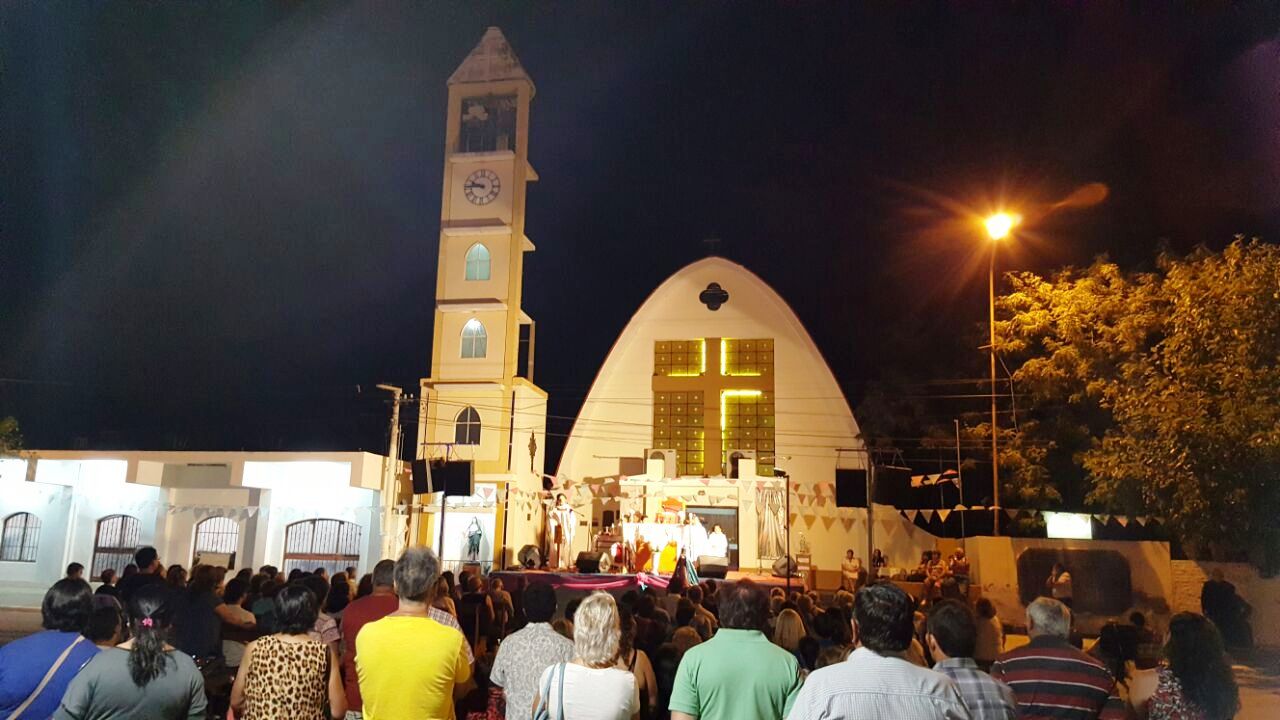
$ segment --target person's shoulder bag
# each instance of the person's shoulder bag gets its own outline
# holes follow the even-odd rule
[[[29,696],[15,710],[7,720],[18,720],[29,707],[39,696],[76,647],[85,639],[83,635],[78,635],[61,653]]]
[[[542,693],[541,701],[533,720],[564,720],[563,697],[564,677],[566,669],[566,663],[561,663],[549,674]],[[559,674],[558,695],[558,711],[553,717],[550,713],[550,685],[558,670]]]

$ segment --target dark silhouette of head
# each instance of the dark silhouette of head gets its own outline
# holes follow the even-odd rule
[[[82,579],[70,578],[63,578],[52,585],[44,597],[42,603],[42,625],[45,629],[66,632],[83,632],[87,625],[93,609],[93,593],[89,584]]]
[[[875,583],[859,590],[855,597],[854,610],[858,639],[861,645],[877,653],[896,653],[905,651],[910,645],[914,630],[913,620],[914,606],[910,596],[900,588],[891,583]]]

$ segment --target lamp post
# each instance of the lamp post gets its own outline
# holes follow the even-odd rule
[[[785,498],[786,528],[785,541],[785,557],[786,589],[789,597],[791,586],[791,581],[792,567],[791,545],[790,490],[791,490],[789,473],[782,469],[775,467],[774,472],[775,477],[782,477],[784,480]]]
[[[1000,212],[985,218],[984,224],[990,240],[989,283],[989,337],[992,463],[993,475],[993,531],[996,536],[1000,536],[1000,496],[998,460],[998,417],[997,412],[995,322],[995,268],[997,248],[1000,241],[1008,238],[1021,220],[1020,215],[1004,212]]]

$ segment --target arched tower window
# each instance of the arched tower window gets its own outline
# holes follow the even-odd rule
[[[3,533],[0,537],[0,561],[27,562],[35,562],[40,528],[39,518],[33,514],[25,512],[19,512],[6,517],[3,524]]]
[[[90,577],[94,580],[100,579],[102,571],[109,568],[114,570],[118,576],[122,575],[125,566],[133,561],[134,553],[140,543],[140,520],[131,516],[118,514],[104,517],[98,521],[96,530]]]
[[[490,253],[485,245],[476,242],[468,251],[465,260],[465,281],[486,281],[490,279]]]
[[[461,357],[465,359],[472,359],[485,358],[487,354],[487,332],[479,320],[472,318],[466,322],[462,330],[461,341],[462,339]]]
[[[480,445],[481,421],[478,413],[473,407],[466,407],[455,417],[455,444],[462,445]]]

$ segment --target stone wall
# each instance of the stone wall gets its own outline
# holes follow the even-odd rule
[[[1202,585],[1214,569],[1221,569],[1227,580],[1235,585],[1237,592],[1254,608],[1251,622],[1256,644],[1280,648],[1280,578],[1261,578],[1252,566],[1244,563],[1225,563],[1176,560],[1172,561],[1173,593],[1171,604],[1173,612],[1187,611],[1200,612],[1200,594]]]

